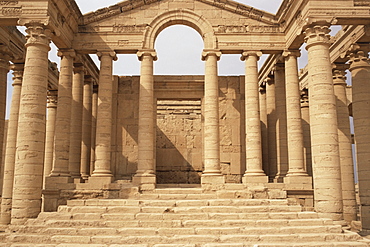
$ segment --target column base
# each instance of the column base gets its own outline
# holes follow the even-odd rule
[[[96,176],[94,177],[90,177],[88,180],[87,184],[89,184],[89,187],[94,188],[101,189],[105,186],[112,183],[113,179],[113,177],[112,176],[100,177]]]
[[[264,183],[268,183],[269,179],[268,176],[265,175],[259,176],[244,175],[242,179],[242,183],[245,184],[249,184]]]
[[[156,176],[151,174],[149,175],[137,175],[133,176],[132,181],[133,184],[139,186],[140,188],[140,190],[154,190],[156,185]]]
[[[64,177],[66,176],[60,177],[49,176],[45,178],[45,189],[47,190],[52,189],[50,190],[57,189],[74,189],[75,187],[73,178],[69,176],[70,177]]]
[[[312,177],[308,176],[286,176],[288,177],[284,177],[284,183],[287,184],[287,189],[297,189],[301,190],[312,189]]]
[[[207,175],[203,174],[201,178],[201,184],[225,184],[225,178],[222,174],[218,175]]]

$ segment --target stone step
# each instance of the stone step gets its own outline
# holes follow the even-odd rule
[[[112,206],[162,206],[166,207],[201,206],[257,206],[280,205],[288,205],[288,200],[268,199],[215,199],[193,200],[143,200],[121,199],[108,200],[106,199],[88,199],[86,200],[71,200],[67,201],[67,206],[60,206],[61,210],[66,207],[83,206],[103,206],[107,207]]]
[[[282,212],[298,212],[302,211],[301,206],[297,205],[268,205],[266,206],[183,206],[179,207],[152,206],[107,206],[109,207],[101,206],[84,206],[64,207],[60,207],[58,212],[68,214],[74,215],[79,213],[83,213],[88,214],[88,213],[103,214],[107,213],[110,214],[115,214],[122,213],[126,214],[149,213],[175,213],[173,214],[182,213],[220,213],[227,212],[231,214],[248,213],[266,213],[273,212],[277,213]]]
[[[213,243],[244,243],[253,244],[259,246],[264,243],[289,243],[294,245],[312,243],[327,243],[348,242],[346,246],[351,246],[352,242],[360,241],[359,235],[331,233],[321,234],[317,233],[315,234],[311,233],[309,234],[283,234],[275,235],[271,234],[257,235],[235,235],[231,234],[218,236],[206,234],[184,235],[186,234],[169,236],[157,235],[138,236],[102,235],[81,236],[71,235],[15,235],[15,234],[10,237],[11,243],[35,243],[40,244],[44,243],[53,244],[76,244],[77,247],[81,244],[118,244],[122,243],[129,244],[146,244],[151,243],[152,245],[157,244],[193,244],[202,245]]]
[[[204,226],[180,226],[176,227],[172,226],[166,227],[147,226],[143,227],[107,227],[109,226],[101,227],[47,227],[34,225],[36,226],[21,226],[17,229],[17,233],[53,235],[77,235],[81,236],[104,235],[118,235],[122,236],[127,235],[133,236],[150,235],[172,236],[173,235],[222,235],[235,234],[258,235],[262,235],[267,232],[270,234],[289,234],[312,233],[341,233],[342,229],[340,225],[314,226],[301,226],[267,227],[235,226],[220,226],[216,227],[214,226],[210,227]]]

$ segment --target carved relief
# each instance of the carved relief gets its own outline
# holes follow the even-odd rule
[[[0,6],[11,6],[18,5],[18,1],[0,1]]]
[[[354,6],[370,6],[370,0],[354,0]]]
[[[245,25],[247,26],[219,26],[215,28],[215,32],[218,33],[249,33],[247,32],[256,33],[280,33],[281,31],[279,26],[269,26],[253,25],[249,26]]]
[[[146,25],[127,25],[115,24],[117,25],[113,25],[113,32],[116,33],[143,33],[141,32],[145,31]]]
[[[22,14],[22,7],[3,7],[2,10],[2,14],[6,16],[17,16]]]
[[[104,8],[90,14],[85,17],[85,23],[89,23],[97,21],[113,16],[122,12],[120,7],[116,6],[111,6],[113,7]]]
[[[246,33],[247,31],[247,26],[220,26],[216,27],[216,33]]]

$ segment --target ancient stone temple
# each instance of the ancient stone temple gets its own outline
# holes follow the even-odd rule
[[[283,0],[277,13],[273,14],[230,0],[127,0],[83,15],[74,0],[8,0],[0,2],[0,138],[0,158],[2,162],[0,231],[0,246],[64,246],[183,247],[308,246],[368,246],[370,226],[370,71],[370,0]],[[154,45],[160,32],[171,25],[187,25],[201,34],[204,44],[201,58],[205,64],[205,75],[170,76],[153,74],[153,69],[157,56]],[[113,75],[113,68],[118,54],[136,54],[141,64],[140,76]],[[245,74],[238,76],[218,76],[218,62],[223,54],[238,54],[245,65]],[[51,41],[58,49],[60,69],[48,60]],[[7,76],[11,70],[13,74],[12,99],[6,100]],[[303,49],[307,51],[308,63],[304,69],[298,70],[298,61]],[[264,54],[269,55],[259,70],[258,60]],[[5,121],[6,104],[11,104],[9,120]],[[101,61],[98,68],[91,57],[95,53]],[[25,26],[27,36],[18,31],[17,26]],[[331,26],[340,27],[339,33],[331,34]]]

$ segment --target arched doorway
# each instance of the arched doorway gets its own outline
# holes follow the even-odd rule
[[[204,73],[204,63],[200,59],[203,48],[203,39],[193,28],[183,25],[173,25],[161,31],[157,37],[155,43],[155,49],[158,55],[158,60],[155,64],[155,96],[157,105],[156,112],[157,118],[156,123],[156,175],[158,184],[195,184],[200,183],[200,178],[203,170],[202,153],[202,104]],[[166,41],[172,43],[171,47],[162,45]]]

